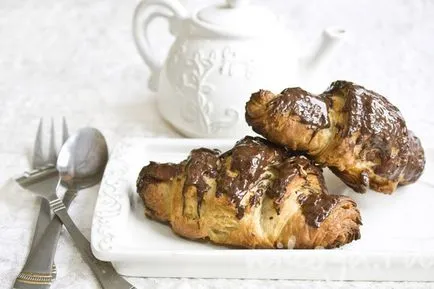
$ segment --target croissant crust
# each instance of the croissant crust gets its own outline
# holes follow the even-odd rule
[[[230,151],[221,154],[217,151],[201,148],[192,151],[188,159],[178,164],[159,164],[152,162],[141,170],[137,182],[137,190],[145,205],[145,214],[149,217],[169,224],[174,232],[189,239],[205,239],[215,243],[230,246],[249,248],[334,248],[360,238],[359,227],[361,223],[360,215],[355,203],[348,197],[328,194],[325,186],[321,168],[302,155],[295,155],[260,138],[246,137],[238,142]]]
[[[419,140],[411,131],[407,130],[406,124],[399,110],[384,97],[363,87],[350,82],[342,81],[336,81],[331,84],[330,88],[320,95],[313,95],[300,88],[287,88],[278,95],[266,90],[261,90],[253,94],[246,105],[246,120],[253,130],[275,143],[282,145],[290,149],[304,151],[317,162],[328,167],[349,186],[358,192],[365,192],[368,187],[383,193],[392,193],[398,185],[405,185],[416,181],[420,176],[424,168],[425,162],[424,152]]]

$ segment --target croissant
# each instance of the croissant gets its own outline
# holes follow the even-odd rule
[[[209,240],[214,243],[230,246],[249,248],[334,248],[360,238],[361,217],[355,203],[348,196],[328,195],[324,182],[321,169],[304,156],[292,154],[260,138],[244,137],[230,150],[222,154],[218,151],[203,148],[192,150],[188,159],[178,164],[168,163],[159,164],[152,162],[141,170],[137,180],[137,191],[145,205],[145,215],[153,219],[170,224],[174,232],[186,238],[200,240]]]
[[[411,131],[407,130],[406,124],[399,110],[384,97],[359,85],[344,81],[336,81],[331,84],[330,88],[320,95],[313,95],[300,88],[287,88],[277,95],[269,91],[263,90],[253,93],[246,105],[246,121],[254,130],[272,142],[285,146],[290,149],[305,152],[318,163],[327,166],[350,187],[358,192],[365,192],[368,187],[383,193],[392,193],[398,186],[413,183],[418,179],[424,169],[425,161],[424,152],[419,140]]]

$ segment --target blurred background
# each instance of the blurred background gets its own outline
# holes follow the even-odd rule
[[[46,110],[55,117],[66,116],[73,129],[89,124],[104,128],[109,141],[124,135],[178,135],[168,125],[161,120],[155,107],[155,96],[147,89],[148,70],[138,53],[132,38],[132,16],[138,0],[38,0],[0,0],[0,135],[7,136],[8,141],[0,142],[0,152],[8,154],[21,151],[32,139],[40,115]],[[434,132],[428,128],[434,124],[434,1],[426,0],[405,1],[401,0],[376,1],[372,0],[355,1],[335,0],[275,0],[259,1],[251,1],[266,6],[278,15],[292,33],[294,44],[307,49],[315,45],[323,28],[332,25],[343,26],[348,32],[346,42],[325,75],[325,88],[331,80],[342,79],[354,81],[386,96],[402,111],[410,128],[415,130],[425,144],[434,140]],[[151,28],[151,38],[162,58],[165,54],[172,40],[167,32],[167,23],[157,20]],[[217,1],[199,0],[180,0],[191,11]],[[14,127],[29,127],[28,130],[15,130]]]

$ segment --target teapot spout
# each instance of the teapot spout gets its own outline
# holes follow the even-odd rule
[[[307,77],[310,78],[318,71],[327,65],[329,61],[332,57],[334,53],[339,47],[346,33],[345,29],[333,27],[331,27],[323,31],[322,40],[319,47],[315,53],[303,63],[303,67]]]

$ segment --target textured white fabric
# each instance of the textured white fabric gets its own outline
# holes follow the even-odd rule
[[[146,89],[148,72],[133,44],[131,33],[132,13],[137,1],[96,0],[92,1],[80,0],[1,0],[0,5],[0,180],[2,186],[0,193],[0,288],[10,288],[15,277],[21,268],[27,253],[37,211],[38,201],[18,188],[9,179],[25,169],[39,117],[52,115],[57,122],[62,115],[67,118],[72,131],[88,124],[103,130],[111,148],[122,136],[177,136],[175,132],[160,119],[155,107],[155,96]],[[433,146],[434,134],[433,97],[434,52],[434,2],[426,0],[409,1],[399,0],[394,1],[296,0],[271,0],[262,2],[281,15],[287,26],[294,29],[294,43],[301,46],[314,43],[322,27],[334,24],[342,25],[349,30],[350,36],[334,64],[327,71],[326,80],[343,79],[352,80],[387,95],[401,109],[410,127],[419,135],[426,146]],[[434,288],[432,283],[325,282],[256,280],[219,280],[151,278],[147,279],[131,278],[131,282],[139,288],[390,288]],[[68,233],[62,233],[56,258],[58,277],[52,288],[72,289],[99,288],[96,281],[74,247]],[[92,213],[98,187],[80,192],[71,209],[72,216],[85,235],[89,238]],[[155,46],[165,47],[171,38],[163,36],[166,25],[154,27]],[[206,1],[183,0],[191,8]]]

